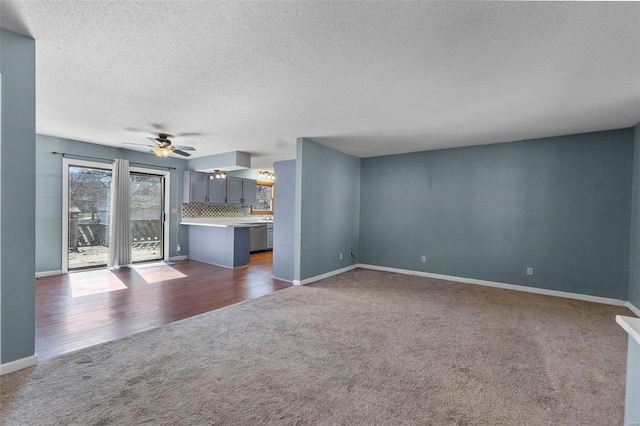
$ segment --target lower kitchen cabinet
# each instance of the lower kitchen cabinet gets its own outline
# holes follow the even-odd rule
[[[267,250],[272,250],[273,248],[273,225],[272,223],[267,225],[267,242],[266,246]]]

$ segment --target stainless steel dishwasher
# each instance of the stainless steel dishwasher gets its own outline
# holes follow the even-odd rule
[[[260,224],[258,225],[252,225],[250,229],[250,252],[263,251],[267,249],[267,224]]]

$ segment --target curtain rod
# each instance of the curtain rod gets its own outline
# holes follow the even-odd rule
[[[52,154],[59,155],[63,157],[71,157],[88,159],[99,160],[110,162],[114,159],[108,159],[104,158],[87,156],[81,155],[71,154],[53,151]],[[176,168],[174,167],[149,164],[136,162],[130,162],[130,164],[152,167],[171,170],[176,170]]]

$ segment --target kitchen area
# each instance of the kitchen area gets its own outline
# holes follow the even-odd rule
[[[188,170],[183,173],[182,220],[179,224],[189,226],[189,259],[231,268],[243,267],[249,264],[251,253],[273,249],[273,221],[274,173],[267,171],[250,171],[246,170],[241,173],[236,173],[217,170],[206,172]]]

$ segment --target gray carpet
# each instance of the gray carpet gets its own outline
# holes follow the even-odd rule
[[[614,425],[623,423],[626,352],[626,334],[614,321],[615,314],[631,314],[627,309],[597,304],[374,271],[358,269],[309,286],[289,288],[276,293],[136,335],[47,360],[36,367],[0,378],[2,388],[0,416],[8,425],[73,424],[239,424],[347,424]]]

